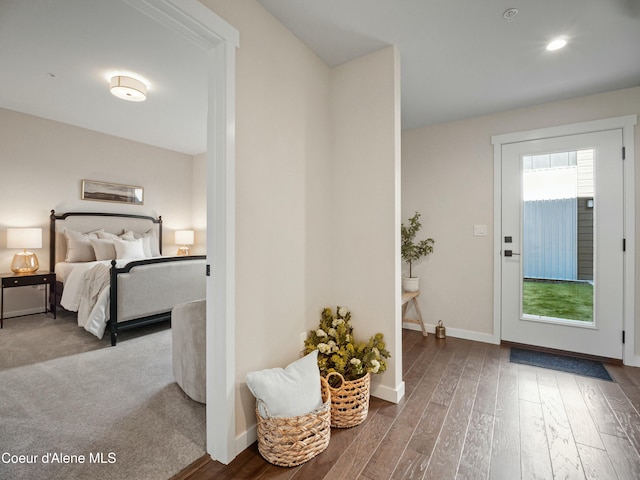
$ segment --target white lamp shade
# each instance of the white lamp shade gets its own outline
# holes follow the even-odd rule
[[[22,249],[38,249],[42,248],[42,228],[9,228],[7,231],[7,248],[11,249],[15,248]]]
[[[112,94],[119,98],[130,101],[137,102],[143,101],[146,99],[147,89],[146,85],[140,81],[134,78],[125,76],[115,76],[111,78],[110,85],[110,90]]]
[[[181,231],[175,231],[175,243],[178,245],[194,245],[194,231],[190,230],[183,230]]]

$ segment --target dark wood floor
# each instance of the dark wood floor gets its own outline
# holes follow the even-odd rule
[[[509,362],[509,348],[452,338],[438,340],[432,335],[425,338],[418,332],[404,330],[403,339],[403,366],[407,394],[398,406],[372,397],[368,417],[364,423],[351,429],[332,429],[330,445],[324,452],[305,464],[294,468],[275,467],[261,458],[255,444],[243,452],[228,466],[203,458],[176,476],[172,480],[231,479],[281,479],[310,480],[317,479],[376,480],[399,479],[494,479],[498,480],[535,479],[640,479],[640,369],[618,365],[606,365],[616,383],[603,381]]]

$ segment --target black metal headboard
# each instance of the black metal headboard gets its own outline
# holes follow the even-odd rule
[[[55,265],[60,256],[58,255],[60,240],[64,241],[64,236],[58,229],[56,225],[56,221],[70,221],[72,229],[86,232],[104,227],[103,223],[107,223],[112,226],[111,233],[120,233],[124,229],[130,229],[137,232],[144,233],[144,229],[148,229],[155,226],[157,229],[158,245],[160,254],[162,254],[162,217],[158,216],[157,218],[149,216],[117,213],[97,212],[68,212],[60,215],[56,215],[55,210],[51,210],[50,219],[50,271],[54,271]]]

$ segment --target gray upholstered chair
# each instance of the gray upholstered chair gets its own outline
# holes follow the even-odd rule
[[[172,348],[173,372],[177,383],[188,396],[197,402],[206,403],[206,352],[205,348],[206,304],[205,299],[177,305],[172,309]]]

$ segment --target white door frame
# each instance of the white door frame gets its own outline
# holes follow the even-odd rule
[[[640,356],[635,356],[634,346],[635,342],[635,218],[634,127],[637,123],[637,115],[629,115],[619,117],[499,135],[492,136],[491,141],[494,147],[494,315],[493,342],[499,344],[501,340],[501,288],[502,280],[501,257],[502,214],[501,210],[502,200],[502,146],[506,144],[616,129],[623,129],[623,145],[625,149],[624,174],[624,236],[626,240],[626,250],[624,258],[624,290],[623,327],[625,331],[625,343],[623,349],[623,360],[625,365],[640,366]]]
[[[239,45],[239,32],[197,0],[122,0],[161,24],[182,35],[207,52],[208,73],[207,166],[207,238],[207,263],[211,265],[211,276],[207,277],[206,294],[207,301],[206,326],[206,390],[207,398],[206,413],[207,451],[213,459],[228,464],[236,457],[235,406],[235,50]]]

